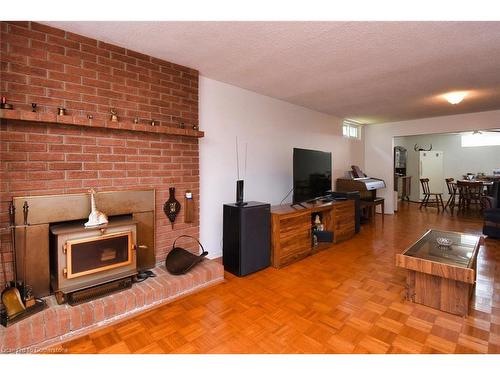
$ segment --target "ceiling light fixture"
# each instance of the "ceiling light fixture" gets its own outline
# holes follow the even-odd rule
[[[468,92],[466,91],[459,91],[455,92],[451,92],[443,95],[443,96],[449,103],[454,105],[459,103],[467,96]]]

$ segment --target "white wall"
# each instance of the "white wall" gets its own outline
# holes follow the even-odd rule
[[[393,213],[393,138],[400,136],[440,133],[459,131],[469,131],[479,129],[491,129],[500,128],[500,110],[496,111],[480,112],[461,115],[447,116],[423,119],[380,124],[365,126],[365,173],[371,176],[381,178],[385,180],[387,188],[378,193],[385,198],[385,213]]]
[[[294,105],[204,77],[200,77],[200,127],[206,134],[200,141],[200,237],[211,258],[222,256],[222,212],[224,203],[231,203],[235,201],[236,166],[235,145],[236,135],[240,144],[240,157],[244,152],[244,143],[248,143],[248,159],[245,180],[245,199],[278,204],[292,187],[292,151],[294,147],[313,149],[332,152],[333,173],[332,180],[344,175],[344,171],[348,170],[353,163],[363,167],[364,144],[362,140],[348,140],[342,136],[341,127],[342,119]]]
[[[408,151],[407,174],[412,176],[412,189],[410,197],[412,201],[418,201],[419,181],[418,177],[419,157],[419,153],[414,151],[414,145],[417,144],[427,148],[431,143],[435,151],[443,151],[443,162],[444,178],[452,177],[456,180],[461,179],[463,175],[469,172],[474,173],[482,172],[488,175],[492,174],[494,168],[500,168],[500,146],[468,147],[461,147],[461,134],[431,134],[415,136],[396,137],[393,144],[406,147]],[[443,180],[444,195],[447,196],[447,189]]]

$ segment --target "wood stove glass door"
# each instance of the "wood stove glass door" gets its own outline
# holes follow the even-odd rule
[[[65,274],[68,279],[74,278],[124,266],[132,263],[133,238],[132,231],[127,232],[122,232],[99,236],[67,241],[65,246],[67,259],[67,268]]]

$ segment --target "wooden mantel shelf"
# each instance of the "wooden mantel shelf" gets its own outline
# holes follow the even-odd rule
[[[103,128],[132,131],[183,136],[200,138],[204,137],[204,132],[190,129],[183,129],[165,126],[154,126],[142,124],[135,124],[129,121],[114,122],[97,119],[89,119],[83,116],[73,116],[69,115],[61,116],[50,113],[36,113],[28,111],[12,110],[0,109],[0,119],[6,119],[19,121],[34,122],[45,124],[55,124],[99,128]]]

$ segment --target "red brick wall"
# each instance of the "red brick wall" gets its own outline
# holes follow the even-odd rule
[[[8,222],[7,208],[12,196],[82,192],[94,186],[98,191],[152,188],[156,189],[156,261],[163,261],[174,239],[183,233],[199,237],[199,151],[197,138],[121,130],[34,123],[2,119],[0,129],[0,228],[5,228]],[[116,107],[120,118],[139,116],[143,118],[161,120],[163,125],[177,125],[180,118],[188,124],[198,120],[198,73],[194,70],[60,30],[33,23],[12,23],[0,22],[1,33],[1,95],[5,95],[16,109],[31,110],[31,102],[38,102],[39,111],[54,112],[57,106],[64,105],[73,116],[92,113],[95,118],[108,117],[109,107]],[[182,209],[173,231],[161,208],[168,197],[168,187],[176,187],[176,198],[183,204],[185,190],[194,192],[195,220],[193,224],[184,224]],[[0,238],[10,277],[12,256],[8,230],[2,230]]]
[[[0,130],[1,167],[0,171],[1,189],[1,226],[5,227],[8,221],[7,208],[12,196],[71,193],[85,191],[94,186],[98,191],[150,188],[156,189],[157,213],[156,225],[157,229],[156,249],[158,261],[163,260],[174,238],[181,234],[188,234],[198,236],[198,211],[193,224],[183,224],[183,210],[177,219],[173,232],[162,210],[163,204],[168,198],[168,187],[176,187],[176,196],[182,205],[184,192],[190,189],[199,208],[199,159],[197,138],[162,135],[129,131],[73,127],[57,125],[43,125],[3,120]],[[8,242],[8,233],[4,233],[3,240]]]
[[[110,108],[117,108],[119,119],[128,120],[138,117],[144,122],[154,119],[167,126],[178,126],[181,121],[188,126],[198,124],[198,72],[192,69],[79,35],[33,22],[0,22],[0,71],[1,77],[0,94],[8,99],[18,109],[31,111],[31,103],[37,103],[39,112],[56,112],[57,107],[64,106],[70,115],[82,115],[93,114],[95,118],[109,118]]]

